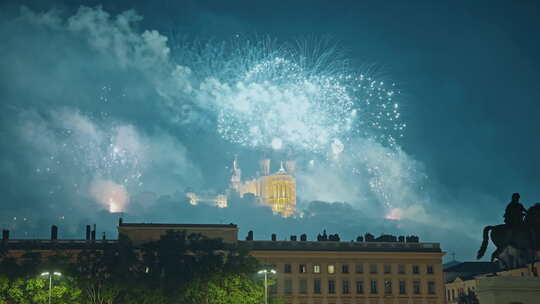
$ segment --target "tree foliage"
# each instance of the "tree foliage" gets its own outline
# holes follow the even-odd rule
[[[63,275],[53,279],[52,298],[54,303],[113,304],[117,303],[128,304],[257,304],[262,302],[264,293],[262,281],[255,274],[259,267],[257,261],[241,248],[224,242],[218,239],[211,239],[198,235],[186,235],[180,232],[170,231],[159,240],[136,247],[122,235],[116,243],[98,242],[87,243],[87,247],[72,256],[62,251],[53,251],[52,255],[44,257],[38,252],[29,250],[16,259],[9,256],[9,250],[0,260],[0,304],[21,304],[48,303],[48,278],[40,277],[42,271],[60,271]]]

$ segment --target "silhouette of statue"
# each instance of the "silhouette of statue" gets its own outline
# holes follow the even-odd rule
[[[505,224],[515,227],[518,226],[523,225],[523,218],[526,214],[527,211],[519,201],[520,197],[519,193],[513,193],[511,202],[507,205],[504,216],[504,220]]]
[[[490,226],[486,226],[483,231],[483,241],[477,255],[477,259],[482,258],[485,253],[490,237],[496,249],[491,256],[491,261],[497,260],[503,269],[509,269],[522,267],[530,263],[534,270],[535,252],[540,250],[540,203],[534,204],[527,211],[519,201],[520,195],[517,193],[513,193],[511,201],[506,208],[504,216],[505,224]]]

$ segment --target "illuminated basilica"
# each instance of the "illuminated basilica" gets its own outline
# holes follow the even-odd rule
[[[294,177],[295,167],[295,162],[291,160],[285,161],[285,169],[283,166],[283,162],[281,162],[280,168],[276,173],[271,173],[270,159],[263,159],[260,163],[260,174],[257,178],[246,181],[242,181],[241,176],[241,170],[238,165],[236,158],[233,163],[233,169],[230,187],[238,193],[242,198],[245,194],[250,193],[254,195],[260,203],[265,204],[270,206],[275,214],[279,214],[283,217],[288,217],[294,214],[296,210],[296,181]]]
[[[295,162],[291,160],[286,161],[285,165],[281,162],[279,171],[271,173],[270,159],[263,159],[260,163],[260,172],[256,178],[242,182],[241,170],[236,159],[233,162],[232,175],[230,181],[230,187],[227,192],[236,191],[241,198],[246,194],[253,194],[259,203],[270,206],[274,214],[278,214],[283,217],[291,217],[296,211],[296,181],[294,176],[295,170]],[[187,192],[185,195],[191,205],[198,205],[202,203],[212,205],[221,208],[228,208],[228,195],[226,194]]]

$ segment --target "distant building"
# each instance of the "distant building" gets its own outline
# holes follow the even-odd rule
[[[275,214],[279,214],[283,217],[288,217],[293,215],[296,211],[296,181],[294,176],[295,170],[295,162],[291,160],[285,161],[285,169],[282,161],[279,169],[276,173],[271,173],[271,166],[270,159],[263,159],[260,163],[260,176],[254,179],[242,181],[241,170],[236,159],[233,162],[233,169],[230,184],[230,188],[239,193],[242,198],[246,193],[250,193],[254,195],[260,203],[270,206]]]
[[[460,298],[470,295],[476,297],[482,280],[491,277],[534,277],[533,269],[533,265],[530,264],[525,267],[507,270],[501,270],[497,262],[463,262],[444,269],[445,285],[446,303],[458,303]],[[534,266],[540,274],[540,266],[537,262]],[[540,290],[535,291],[540,294]]]
[[[203,193],[190,192],[186,192],[185,195],[191,205],[198,205],[203,203],[215,206],[221,208],[228,208],[228,199],[226,194]]]

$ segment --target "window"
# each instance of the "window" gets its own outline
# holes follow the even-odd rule
[[[447,290],[447,301],[450,302],[451,301],[451,297],[450,290]]]
[[[349,294],[350,292],[349,284],[349,280],[343,280],[342,283],[342,294]]]
[[[451,290],[452,294],[452,301],[455,297],[455,290],[453,289]]]
[[[370,273],[372,274],[376,274],[377,272],[377,264],[370,264]]]
[[[302,294],[307,294],[307,281],[306,279],[302,279],[300,280],[299,281],[299,293]]]
[[[276,294],[277,292],[278,287],[277,282],[278,281],[274,281],[274,284],[270,285],[269,292],[272,294]]]
[[[406,281],[404,280],[400,280],[399,283],[399,294],[403,295],[406,294]]]
[[[331,294],[335,294],[335,280],[331,279],[332,280],[328,280],[328,293]]]
[[[314,265],[313,266],[313,273],[320,273],[320,265],[316,264]]]
[[[412,265],[412,270],[413,274],[419,274],[419,266],[417,265]]]
[[[356,283],[356,292],[359,294],[363,294],[364,292],[363,285],[363,281],[361,280],[357,280]]]
[[[292,294],[292,280],[290,279],[286,279],[284,282],[284,293],[287,294]]]
[[[292,271],[292,269],[291,264],[285,264],[284,267],[284,273],[291,273]]]
[[[398,273],[400,274],[404,274],[406,273],[405,269],[405,265],[403,264],[399,264],[398,267]]]
[[[319,279],[314,279],[314,294],[321,294],[321,280]]]
[[[391,264],[384,264],[384,273],[386,274],[390,274],[391,272]]]
[[[420,282],[419,280],[415,280],[414,282],[413,280],[413,293],[416,294],[420,294]]]
[[[431,294],[435,294],[435,282],[433,281],[428,281],[428,293]]]
[[[434,265],[427,265],[427,274],[432,274],[434,273],[433,266]]]
[[[346,274],[349,273],[349,265],[347,264],[342,264],[342,273]]]
[[[392,294],[392,281],[389,279],[385,279],[384,282],[384,290],[385,294],[388,294],[386,295]]]
[[[373,294],[377,294],[377,280],[371,280],[370,289],[370,293]]]
[[[330,263],[327,267],[327,270],[329,274],[334,274],[335,272],[335,265],[331,264]]]
[[[364,271],[363,268],[363,264],[356,264],[355,267],[355,272],[360,274],[361,273],[365,272]]]
[[[300,264],[299,267],[299,273],[307,273],[307,265],[305,264]]]

